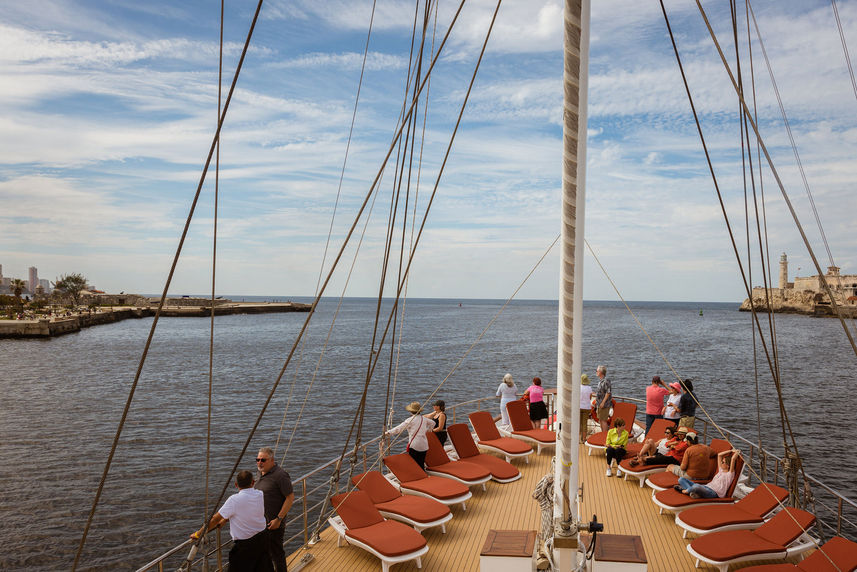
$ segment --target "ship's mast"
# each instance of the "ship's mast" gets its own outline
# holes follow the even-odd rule
[[[562,200],[561,215],[561,248],[558,331],[557,398],[558,417],[557,432],[557,453],[554,482],[554,516],[559,522],[556,532],[555,543],[562,561],[576,550],[576,532],[573,523],[577,518],[579,408],[581,367],[582,295],[586,148],[590,0],[566,0],[564,11],[564,75]]]

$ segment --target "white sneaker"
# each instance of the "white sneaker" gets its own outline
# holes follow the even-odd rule
[[[623,471],[621,469],[617,468],[616,475],[618,477],[622,477],[623,475]]]
[[[610,467],[608,467],[605,474],[607,477],[611,477],[612,476],[612,472]]]

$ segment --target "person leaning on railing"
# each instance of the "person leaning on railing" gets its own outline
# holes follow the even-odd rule
[[[691,379],[686,379],[681,382],[684,390],[678,404],[678,412],[680,416],[678,425],[684,427],[691,429],[694,427],[697,404],[696,396],[693,392],[693,384]]]

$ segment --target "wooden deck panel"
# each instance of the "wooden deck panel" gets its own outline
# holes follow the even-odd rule
[[[462,511],[460,505],[452,506],[453,519],[447,523],[447,534],[442,534],[439,527],[423,531],[430,550],[421,560],[425,572],[457,570],[475,572],[479,570],[479,554],[490,529],[538,530],[540,518],[539,507],[532,494],[538,482],[549,469],[553,451],[547,450],[540,455],[530,455],[530,465],[519,459],[513,462],[521,471],[523,477],[514,483],[500,484],[492,481],[487,484],[488,490],[483,492],[479,486],[472,488],[473,497],[467,503],[467,511]],[[580,480],[584,490],[581,512],[588,521],[596,513],[606,533],[641,535],[648,562],[648,570],[654,572],[694,571],[694,560],[685,549],[690,540],[681,538],[682,529],[675,525],[673,515],[668,513],[661,515],[651,499],[652,489],[646,486],[640,488],[635,478],[627,480],[605,476],[606,465],[603,454],[586,455],[586,450],[580,450]],[[312,553],[315,559],[306,570],[379,571],[381,566],[379,560],[360,548],[344,545],[337,549],[335,532],[328,527],[321,533],[322,541],[305,551],[300,549],[289,557],[290,568],[306,552]],[[393,572],[418,571],[416,564],[412,561],[393,566]],[[730,568],[734,570],[760,562],[749,562]],[[700,570],[717,570],[702,563]]]

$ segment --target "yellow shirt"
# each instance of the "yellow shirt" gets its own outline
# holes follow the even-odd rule
[[[608,430],[606,438],[606,446],[615,448],[624,447],[628,441],[628,431],[622,428],[621,435],[615,427]]]

